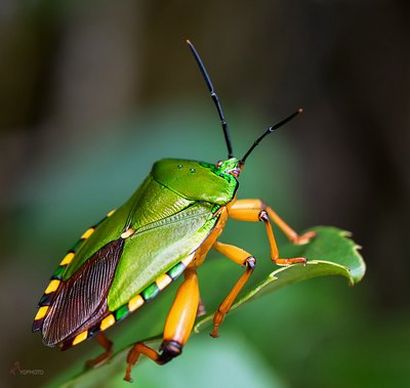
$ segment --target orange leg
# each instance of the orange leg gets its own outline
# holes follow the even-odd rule
[[[146,356],[158,364],[162,365],[170,361],[175,357],[181,354],[183,347],[191,334],[196,317],[200,301],[199,294],[198,278],[195,269],[187,268],[185,272],[185,279],[179,288],[172,306],[166,320],[163,336],[163,341],[160,347],[160,353],[141,342],[135,344],[128,353],[127,360],[127,366],[124,380],[131,381],[131,372],[132,368],[138,360],[141,354]]]
[[[95,358],[90,360],[86,360],[86,368],[90,368],[98,366],[104,363],[109,359],[111,358],[112,354],[112,342],[107,338],[103,332],[99,332],[96,336],[96,340],[105,350],[106,351]]]
[[[241,221],[256,222],[260,221],[264,222],[269,242],[272,260],[279,265],[286,265],[298,263],[305,263],[306,259],[301,257],[295,258],[279,258],[279,253],[276,241],[270,221],[271,220],[278,225],[278,226],[293,244],[306,244],[315,236],[315,232],[311,231],[307,232],[303,235],[299,235],[288,225],[268,206],[258,199],[245,199],[243,200],[238,200],[232,204],[228,211],[229,217]]]
[[[213,246],[213,248],[237,264],[246,267],[245,271],[219,306],[214,315],[213,322],[213,329],[210,335],[215,338],[218,337],[218,330],[220,325],[231,308],[232,305],[238,295],[249,279],[251,274],[252,274],[256,265],[256,261],[254,257],[244,250],[233,245],[221,243],[217,241]]]

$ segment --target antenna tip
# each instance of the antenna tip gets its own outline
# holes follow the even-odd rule
[[[186,41],[187,45],[192,46],[192,44],[190,40],[188,39],[186,39]]]
[[[301,112],[302,114],[304,110],[302,109],[304,108],[299,108],[297,112],[300,114]]]

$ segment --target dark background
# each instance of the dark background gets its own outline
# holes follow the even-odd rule
[[[65,353],[45,348],[29,330],[37,302],[59,258],[85,228],[128,197],[147,174],[153,161],[166,156],[215,161],[225,157],[223,138],[214,109],[184,40],[190,38],[203,56],[223,103],[231,127],[235,153],[239,157],[261,130],[303,105],[305,114],[264,141],[250,159],[243,175],[240,197],[262,197],[299,231],[312,225],[334,225],[353,232],[369,268],[362,283],[350,290],[341,279],[321,279],[296,285],[252,304],[228,318],[225,329],[227,342],[212,346],[204,335],[191,339],[193,351],[164,368],[140,365],[147,386],[250,386],[326,386],[403,386],[409,383],[410,330],[407,239],[409,207],[408,138],[410,89],[409,66],[409,3],[405,1],[219,1],[197,2],[175,1],[70,2],[1,0],[0,7],[0,95],[1,295],[2,321],[0,362],[4,383],[13,386],[37,386],[58,376],[71,364],[80,365],[86,358],[87,345]],[[259,248],[259,256],[267,252],[265,237],[257,226],[234,225],[223,240],[236,239]],[[24,369],[43,369],[43,376],[13,376],[8,371],[17,360]],[[225,361],[239,356],[235,378],[229,378]],[[202,281],[216,282],[225,275],[216,274]],[[132,334],[132,323],[123,325]]]

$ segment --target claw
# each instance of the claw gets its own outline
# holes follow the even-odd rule
[[[133,380],[131,376],[131,372],[127,369],[126,373],[123,379],[123,380],[128,382],[131,383],[133,382]]]
[[[209,333],[211,337],[216,338],[220,337],[219,336],[219,331],[217,326],[214,326],[214,327],[211,333]]]

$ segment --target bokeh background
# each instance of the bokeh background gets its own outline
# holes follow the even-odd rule
[[[231,127],[235,153],[240,156],[263,129],[303,105],[305,114],[266,140],[252,155],[241,178],[240,197],[262,197],[299,231],[314,225],[334,225],[353,232],[369,268],[360,285],[350,289],[343,278],[317,279],[283,289],[239,309],[228,317],[217,342],[204,334],[193,336],[181,357],[162,368],[145,361],[134,371],[136,387],[404,387],[410,385],[410,341],[408,227],[410,178],[408,171],[410,107],[409,4],[406,0],[346,0],[206,1],[28,1],[0,0],[0,144],[1,248],[0,275],[1,299],[0,364],[2,386],[24,386],[57,385],[80,370],[83,361],[99,352],[91,342],[64,353],[42,346],[39,335],[31,335],[31,321],[48,278],[66,250],[88,226],[127,198],[150,170],[151,163],[165,156],[217,161],[227,154],[216,114],[196,66],[183,40],[190,37],[203,56],[223,103]],[[174,286],[158,298],[158,312],[152,306],[110,330],[110,336],[123,344],[142,338],[146,331],[161,329],[167,306],[176,290]],[[263,226],[231,222],[222,239],[242,245],[259,257],[258,280],[272,270]],[[203,299],[212,308],[242,271],[213,253],[200,273],[201,287],[211,293]],[[9,373],[16,361],[25,370],[42,369],[42,375]]]

